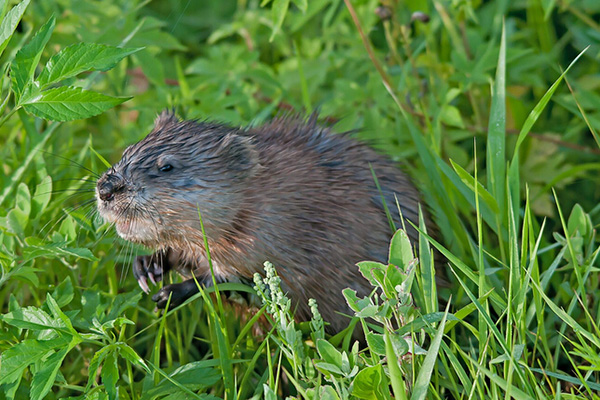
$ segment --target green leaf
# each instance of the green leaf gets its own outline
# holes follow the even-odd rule
[[[20,236],[24,236],[24,230],[27,225],[28,221],[28,216],[16,207],[15,209],[11,210],[7,215],[7,221],[9,228],[10,226],[10,231]]]
[[[86,387],[86,392],[90,389],[92,385],[95,381],[98,369],[100,365],[104,360],[107,356],[107,355],[113,351],[114,345],[110,345],[105,347],[104,347],[97,351],[92,358],[89,364],[88,371],[88,381]]]
[[[55,289],[52,294],[52,296],[56,302],[59,307],[63,307],[69,304],[72,300],[74,296],[74,288],[71,279],[68,275]]]
[[[383,335],[371,332],[368,332],[366,336],[367,343],[370,350],[378,355],[385,356],[385,344]]]
[[[142,358],[129,346],[125,344],[121,343],[118,347],[120,355],[125,359],[129,361],[132,365],[136,365],[142,367],[150,375],[151,371]],[[189,366],[194,363],[188,363],[185,367]],[[203,375],[201,376],[206,378]]]
[[[69,256],[94,261],[98,260],[88,248],[76,248],[64,247],[67,242],[46,243],[36,238],[31,237],[26,239],[27,246],[23,251],[23,260],[28,261],[39,257],[53,258]]]
[[[3,351],[0,361],[0,385],[13,382],[19,379],[26,367],[40,360],[55,348],[56,340],[52,340],[42,341],[30,339],[25,339],[22,342]]]
[[[363,261],[358,263],[357,264],[362,275],[370,282],[372,286],[378,287],[380,281],[378,281],[379,276],[384,274],[387,269],[387,265],[376,262],[367,261]]]
[[[362,369],[356,376],[352,385],[352,395],[362,399],[383,399],[387,398],[383,395],[382,388],[382,371],[381,366],[380,364]]]
[[[568,233],[571,237],[575,235],[578,231],[584,238],[592,231],[593,227],[591,220],[588,214],[586,214],[581,205],[575,204],[568,219],[567,228]]]
[[[25,110],[41,118],[59,121],[68,121],[86,118],[97,115],[109,109],[130,99],[132,97],[127,97],[117,98],[75,87],[59,87],[42,92],[40,95],[27,100],[23,105]]]
[[[28,186],[24,183],[20,183],[17,188],[15,206],[22,212],[24,216],[29,217],[31,210],[31,197]]]
[[[105,358],[101,372],[102,381],[108,394],[110,399],[116,399],[117,389],[117,383],[119,376],[117,361],[117,356],[115,351],[111,351]]]
[[[23,0],[23,1],[11,9],[2,20],[0,24],[0,54],[1,56],[8,43],[13,33],[21,19],[26,9],[30,2],[30,0]]]
[[[391,239],[389,251],[389,263],[400,267],[402,271],[406,271],[409,265],[414,258],[414,256],[410,240],[408,236],[404,230],[398,230]]]
[[[8,324],[19,328],[35,330],[56,329],[64,329],[65,327],[64,323],[59,319],[53,318],[43,310],[35,307],[25,307],[0,316],[0,320]]]
[[[504,210],[505,197],[504,192],[506,175],[505,171],[506,167],[505,142],[506,128],[506,36],[504,24],[503,26],[497,66],[495,83],[492,94],[492,102],[488,127],[487,150],[487,175],[488,183],[492,196],[497,201],[502,214],[499,216],[505,215]]]
[[[308,0],[292,0],[295,5],[304,13],[306,13],[308,5]]]
[[[65,48],[50,58],[38,79],[41,89],[45,88],[52,84],[77,75],[83,72],[92,70],[105,71],[114,67],[120,60],[129,55],[137,52],[143,48],[121,48],[100,44],[78,43]]]
[[[34,374],[31,386],[30,398],[35,400],[39,399],[43,399],[50,390],[54,383],[59,369],[66,355],[70,351],[71,347],[66,347],[61,350],[53,354],[43,362],[42,368]]]
[[[272,17],[273,27],[271,36],[269,41],[273,41],[274,37],[278,34],[280,30],[288,10],[290,2],[290,0],[273,0],[272,11]]]
[[[441,110],[440,117],[441,121],[447,125],[460,128],[464,128],[464,123],[461,116],[459,109],[453,106],[449,105],[445,105]]]
[[[11,71],[12,89],[15,94],[17,104],[26,86],[32,82],[34,74],[42,53],[46,45],[52,34],[55,24],[55,19],[53,15],[39,30],[30,42],[18,51],[11,65]]]
[[[42,180],[36,187],[34,194],[32,198],[32,218],[36,218],[41,216],[43,212],[46,208],[51,198],[53,185],[52,178],[47,174]]]
[[[318,352],[322,359],[327,363],[332,364],[336,366],[341,369],[342,361],[342,355],[331,343],[324,339],[319,339],[316,344]]]

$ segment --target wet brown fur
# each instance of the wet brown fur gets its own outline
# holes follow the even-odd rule
[[[115,223],[120,236],[158,250],[168,250],[180,273],[205,277],[209,275],[198,214],[199,209],[205,226],[216,276],[219,281],[251,280],[255,272],[261,273],[265,260],[271,261],[277,268],[284,287],[297,307],[297,317],[302,320],[311,318],[307,300],[314,297],[325,320],[331,323],[331,331],[340,331],[350,321],[336,312],[349,312],[341,291],[348,286],[364,296],[372,289],[354,264],[362,260],[386,261],[391,231],[369,165],[373,167],[397,227],[402,227],[395,204],[397,196],[404,217],[418,223],[419,194],[407,176],[390,161],[346,134],[333,134],[330,128],[318,125],[316,114],[307,119],[294,116],[277,118],[261,126],[242,129],[212,123],[178,120],[173,114],[163,113],[157,120],[153,131],[144,139],[126,149],[122,159],[108,173],[122,185],[111,202],[99,201],[99,212],[108,220]],[[416,242],[418,233],[407,224],[409,236]],[[162,172],[158,168],[166,163],[172,164],[172,171]]]

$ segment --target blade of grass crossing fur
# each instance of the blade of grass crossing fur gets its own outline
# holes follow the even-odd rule
[[[421,366],[416,380],[411,398],[411,400],[421,400],[425,399],[428,391],[428,389],[437,359],[444,332],[444,328],[447,317],[450,304],[450,300],[447,305],[443,319],[439,324],[435,335],[427,352],[427,354]]]
[[[249,363],[247,364],[245,372],[240,381],[237,397],[240,399],[249,398],[247,391],[251,388],[246,388],[246,384],[250,378],[254,373],[254,369],[256,364],[258,360],[263,354],[263,349],[267,346],[267,342],[270,341],[271,336],[275,330],[275,327],[272,327],[270,332],[266,336],[260,343],[253,356]],[[235,344],[231,349],[236,349]],[[266,306],[262,308],[266,310]]]
[[[374,170],[371,164],[369,162],[369,167],[379,194],[380,194],[381,199],[384,209],[392,234],[396,232],[396,229],[394,221],[392,216],[391,215],[385,200],[385,198]]]
[[[518,221],[519,215],[520,184],[519,153],[520,147],[523,142],[530,132],[533,126],[550,100],[562,80],[570,69],[586,51],[590,47],[588,46],[578,54],[566,69],[546,92],[530,113],[525,121],[517,138],[513,156],[509,164],[508,181],[511,188],[512,203],[515,210],[513,211]]]
[[[250,331],[254,325],[264,313],[266,310],[266,304],[261,309],[256,312],[250,320],[245,324],[233,345],[231,347],[234,352],[245,338]]]
[[[435,278],[435,271],[434,258],[429,243],[423,235],[419,235],[419,256],[420,260],[419,265],[422,272],[417,276],[421,281],[422,292],[423,296],[423,304],[425,304],[426,315],[438,311],[437,288]],[[421,207],[419,204],[419,226],[423,232],[427,232]]]
[[[393,334],[386,329],[384,333],[384,337],[385,347],[388,364],[390,379],[395,399],[400,400],[407,400],[406,385],[402,373],[400,370],[397,358],[393,348],[390,335]]]
[[[221,317],[225,316],[224,315],[224,310],[221,299],[220,294],[216,280],[209,247],[208,244],[208,239],[206,235],[200,210],[198,203],[197,205],[198,217],[200,222],[206,253],[207,260],[210,268],[211,276],[216,295],[218,308]]]
[[[506,36],[504,22],[503,22],[496,74],[495,84],[492,93],[490,116],[488,127],[487,146],[487,180],[491,194],[496,201],[498,205],[500,212],[496,214],[496,223],[498,227],[497,232],[501,231],[502,222],[506,214],[505,209],[506,162],[505,147],[506,103],[505,84],[506,78]],[[500,234],[499,238],[501,252],[503,249],[502,236]],[[504,261],[504,253],[502,258]]]
[[[203,298],[208,310],[209,323],[211,323],[211,332],[214,338],[211,342],[214,357],[218,358],[223,378],[223,383],[225,391],[225,395],[227,399],[236,399],[237,393],[235,389],[235,382],[233,370],[233,365],[230,358],[231,351],[226,331],[223,327],[221,320],[221,314],[215,310],[213,303],[205,290],[200,289],[200,293]],[[216,297],[220,295],[215,291]]]

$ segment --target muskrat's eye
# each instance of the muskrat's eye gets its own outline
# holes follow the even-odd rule
[[[172,170],[173,168],[174,167],[170,164],[166,164],[160,167],[159,166],[159,171],[163,172],[167,172]]]

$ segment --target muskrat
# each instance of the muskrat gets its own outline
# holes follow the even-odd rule
[[[201,284],[212,284],[200,222],[199,213],[204,224],[216,281],[250,281],[267,260],[275,265],[282,281],[282,289],[291,297],[298,320],[307,320],[311,317],[308,298],[316,299],[324,320],[330,323],[329,332],[337,332],[348,326],[349,320],[338,312],[350,312],[341,291],[349,287],[364,297],[373,289],[355,264],[365,260],[386,262],[391,231],[381,195],[391,210],[395,210],[397,197],[403,218],[417,224],[420,196],[408,176],[382,155],[346,134],[333,134],[331,127],[318,125],[316,113],[306,119],[299,116],[281,116],[259,127],[235,128],[218,123],[180,120],[171,112],[163,112],[157,119],[153,130],[141,141],[128,147],[120,160],[98,180],[96,194],[100,216],[114,224],[121,238],[155,249],[155,254],[135,257],[132,270],[142,290],[149,294],[148,280],[156,284],[171,267],[189,279],[181,283],[165,285],[152,298],[159,308],[164,308],[171,293],[171,307],[180,304],[199,290],[192,273]],[[406,223],[408,237],[416,244],[418,232]],[[397,211],[391,213],[398,227],[403,226]],[[381,193],[377,188],[371,169],[379,180]]]

